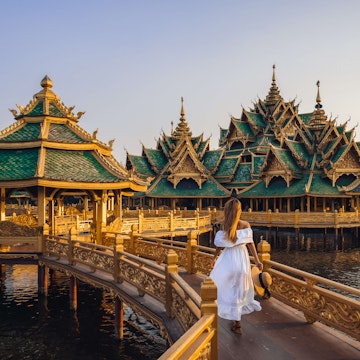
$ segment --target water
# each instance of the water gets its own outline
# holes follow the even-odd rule
[[[165,341],[160,337],[158,329],[144,319],[135,315],[130,308],[125,307],[125,319],[124,340],[119,340],[115,337],[114,326],[113,299],[111,294],[78,281],[78,307],[76,312],[69,310],[69,278],[60,272],[54,272],[50,279],[48,298],[38,296],[37,283],[37,265],[6,265],[2,265],[2,274],[0,281],[0,360],[28,359],[35,360],[63,359],[92,360],[122,359],[126,360],[139,359],[157,359],[166,349]],[[271,252],[272,260],[360,289],[360,249],[352,249],[344,251],[309,251],[288,247],[282,248],[273,248]]]
[[[111,294],[78,281],[78,307],[76,312],[70,310],[69,301],[69,279],[63,274],[59,272],[54,272],[51,277],[48,297],[38,296],[37,285],[37,265],[7,265],[6,270],[2,264],[2,272],[0,287],[0,356],[1,360],[20,359],[43,360],[56,359],[82,359],[89,360],[122,359],[126,360],[139,359],[157,359],[166,349],[166,343],[160,336],[157,328],[143,318],[136,316],[129,307],[125,307],[125,318],[124,339],[120,340],[115,337],[113,303]]]

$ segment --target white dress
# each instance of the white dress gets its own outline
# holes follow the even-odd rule
[[[242,315],[261,310],[261,306],[259,302],[254,299],[254,292],[249,255],[246,244],[253,242],[253,233],[251,228],[237,230],[237,240],[235,244],[226,239],[226,233],[221,230],[217,232],[213,243],[218,247],[224,248],[222,252],[216,261],[214,267],[209,275],[217,285],[217,295],[218,313],[219,317],[230,320],[240,321]]]

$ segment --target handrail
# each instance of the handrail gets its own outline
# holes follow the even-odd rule
[[[57,259],[64,258],[68,260],[69,265],[74,266],[78,264],[88,266],[92,272],[102,271],[113,275],[114,280],[120,283],[124,281],[136,287],[140,296],[147,294],[163,303],[169,317],[175,317],[184,329],[185,335],[189,331],[197,333],[195,340],[191,335],[191,341],[185,345],[185,352],[198,353],[200,358],[217,359],[217,323],[216,286],[210,278],[206,279],[201,287],[201,297],[181,278],[178,272],[178,258],[176,252],[172,249],[168,250],[165,261],[165,265],[161,265],[122,250],[123,246],[123,237],[118,237],[112,248],[105,246],[76,240],[74,236],[75,231],[70,233],[69,238],[54,236],[44,236],[43,241],[44,256],[56,256]],[[165,357],[169,360],[181,358],[174,354]],[[199,322],[204,316],[206,320],[206,326],[203,326],[203,320]]]
[[[267,241],[263,240],[257,245],[259,256],[263,261],[265,270],[271,274],[273,279],[271,290],[273,297],[303,312],[306,319],[309,323],[319,321],[333,328],[342,331],[360,341],[360,290],[338,283],[310,273],[275,262],[270,260],[270,245]],[[163,256],[165,250],[170,248],[178,254],[180,265],[186,268],[188,272],[208,275],[211,271],[212,255],[215,249],[199,246],[193,238],[194,234],[189,233],[187,242],[180,246],[176,243],[169,240],[149,238],[133,232],[131,235],[133,248],[124,249],[131,252],[136,248],[136,254],[144,257],[148,257],[160,263],[164,261]]]

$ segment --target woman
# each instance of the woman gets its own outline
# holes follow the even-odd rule
[[[225,205],[224,210],[224,219],[222,223],[221,228],[216,234],[214,241],[216,248],[213,264],[214,266],[210,276],[216,284],[218,289],[217,293],[218,315],[224,319],[233,320],[231,330],[236,333],[242,334],[241,323],[241,316],[252,312],[261,310],[260,303],[254,299],[254,292],[248,248],[255,259],[255,266],[262,270],[263,265],[259,260],[258,255],[253,240],[252,230],[249,223],[240,219],[241,213],[241,204],[239,200],[235,198],[231,198]],[[223,250],[217,260],[216,259],[221,250]]]

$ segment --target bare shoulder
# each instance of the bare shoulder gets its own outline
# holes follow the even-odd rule
[[[239,220],[238,229],[241,229],[239,230],[243,229],[250,228],[250,226],[249,222],[243,220]]]

